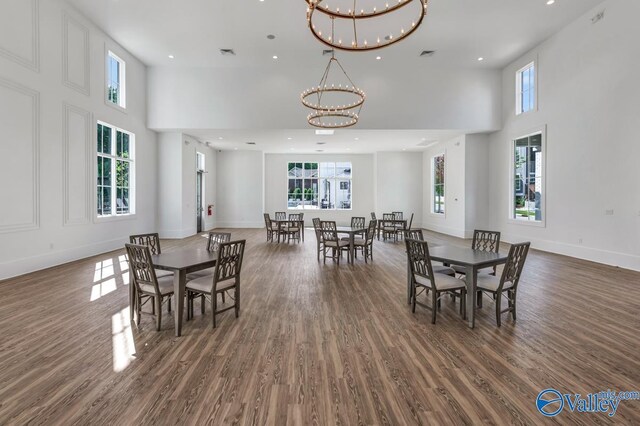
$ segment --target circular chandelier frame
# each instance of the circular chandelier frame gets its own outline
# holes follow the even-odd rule
[[[341,12],[339,8],[331,9],[325,0],[305,0],[308,4],[307,15],[308,26],[314,37],[324,44],[330,47],[342,50],[351,51],[370,51],[390,46],[406,38],[410,35],[419,27],[427,13],[428,0],[397,0],[397,3],[390,6],[387,3],[384,9],[379,11],[374,7],[372,11],[365,12],[364,9],[360,9],[359,14],[356,8],[356,1],[354,0],[354,9]],[[416,20],[411,23],[407,30],[402,27],[397,38],[390,34],[383,36],[383,42],[378,35],[375,41],[370,43],[366,39],[360,44],[357,34],[357,22],[366,19],[370,19],[386,15],[394,12],[414,2],[420,3],[420,12]],[[335,19],[345,20],[349,20],[353,21],[353,39],[345,44],[343,44],[341,39],[336,40],[334,36],[334,27]],[[316,28],[313,22],[313,17],[316,12],[328,16],[331,20],[331,34],[323,37],[322,32]]]
[[[357,124],[359,118],[358,113],[348,110],[337,110],[323,111],[317,110],[308,115],[307,120],[310,125],[320,128],[343,128],[350,127]],[[323,118],[328,119],[332,118],[336,120],[332,123],[327,123],[322,121]]]

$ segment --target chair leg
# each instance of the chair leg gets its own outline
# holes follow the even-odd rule
[[[234,303],[235,317],[237,318],[239,317],[240,305],[240,281],[238,277],[236,282],[235,289],[235,299]]]
[[[154,304],[157,312],[156,313],[156,325],[157,331],[161,331],[161,315],[162,317],[161,310],[161,298],[160,296],[156,296],[155,298],[154,296]]]
[[[136,309],[137,313],[136,318],[136,325],[139,326],[140,324],[142,309],[142,299],[138,293],[137,298],[137,305]]]
[[[501,325],[501,303],[502,295],[499,293],[495,295],[496,302],[496,322],[498,327],[502,326]]]
[[[201,310],[201,314],[204,315],[205,313],[205,308],[206,308],[205,304],[206,300],[204,295],[203,293],[200,297]]]
[[[432,324],[435,324],[436,322],[437,306],[439,301],[437,296],[438,292],[434,290],[432,293],[432,305],[431,303],[432,309]]]
[[[512,317],[515,322],[516,318],[516,291],[511,290],[513,291],[509,292],[511,293],[510,297],[511,301],[511,311]]]
[[[225,297],[226,292],[222,292],[222,302],[225,303],[226,303],[226,295]]]
[[[411,299],[412,303],[412,313],[415,313],[416,303],[416,288],[415,281],[412,281],[412,295]]]
[[[217,295],[214,290],[211,295],[212,309],[212,323],[214,330],[217,326],[216,321],[217,301]]]
[[[466,290],[462,289],[464,290],[461,290],[461,303],[460,305],[461,307],[463,321],[467,319],[466,310]]]
[[[168,311],[170,314],[171,310],[171,297],[170,295],[167,302],[168,304]]]
[[[482,303],[483,295],[482,291],[477,291],[476,297],[477,299],[476,303],[478,308],[482,308]]]

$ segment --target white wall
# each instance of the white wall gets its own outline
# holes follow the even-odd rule
[[[464,202],[465,208],[465,237],[470,238],[473,234],[473,230],[478,229],[487,229],[490,223],[489,210],[489,195],[491,191],[489,184],[489,136],[484,134],[470,134],[465,136],[465,198]]]
[[[157,158],[156,134],[146,129],[146,67],[123,49],[91,23],[58,0],[40,1],[12,0],[0,2],[0,162],[0,279],[47,267],[122,247],[130,234],[154,230],[156,226],[157,189],[156,184]],[[123,220],[96,220],[94,174],[96,129],[96,120],[101,120],[134,133],[136,145],[136,215]],[[105,48],[111,49],[127,62],[127,110],[123,112],[105,104]]]
[[[465,184],[466,154],[465,155],[466,136],[462,135],[453,139],[439,143],[428,148],[423,154],[423,183],[423,213],[422,226],[427,229],[459,237],[465,239],[466,230],[465,193],[466,189]],[[438,214],[432,213],[432,194],[433,176],[432,163],[433,157],[445,153],[445,214]]]
[[[414,214],[412,228],[420,228],[423,216],[423,158],[422,153],[408,152],[377,152],[376,157],[376,210],[380,219],[382,214],[401,210],[408,221],[412,213]]]
[[[217,201],[214,213],[217,227],[230,228],[259,228],[264,226],[263,214],[264,196],[264,178],[263,174],[264,166],[263,153],[259,151],[218,151],[217,156],[216,168],[217,190]]]
[[[331,154],[265,154],[265,205],[264,212],[269,213],[273,218],[275,211],[298,212],[298,210],[288,210],[287,197],[288,188],[287,167],[288,162],[321,162],[325,161],[336,162],[351,162],[353,178],[352,183],[352,210],[304,210],[306,226],[310,226],[312,218],[318,217],[322,220],[334,220],[340,225],[349,225],[352,216],[360,216],[369,219],[371,212],[376,211],[374,200],[374,154],[335,155]]]
[[[159,191],[158,220],[160,237],[165,238],[183,238],[193,235],[197,232],[196,199],[196,178],[197,172],[196,151],[205,155],[205,169],[209,172],[205,174],[205,206],[210,204],[216,206],[216,167],[217,153],[212,149],[195,138],[179,132],[159,133],[159,175],[158,179]],[[205,229],[215,228],[215,211],[213,216],[205,216]]]
[[[300,104],[300,92],[310,85],[315,84],[326,64],[320,57],[317,66],[306,64],[293,68],[272,67],[270,63],[262,69],[153,67],[149,69],[149,127],[157,130],[180,129],[290,129],[307,128],[305,108]],[[477,131],[493,131],[500,128],[500,73],[496,70],[426,67],[404,67],[400,73],[396,63],[376,63],[376,73],[369,69],[348,68],[350,75],[358,76],[357,83],[368,95],[358,127],[364,129],[473,129]],[[254,78],[258,72],[261,79]]]
[[[506,68],[503,73],[503,111],[504,129],[491,137],[490,199],[492,227],[502,231],[504,240],[511,242],[529,240],[540,249],[633,269],[640,270],[640,192],[637,188],[638,159],[640,155],[637,123],[640,116],[640,86],[636,83],[640,60],[638,53],[640,2],[629,0],[605,1],[602,6],[585,15]],[[546,164],[546,228],[511,223],[508,219],[509,204],[510,146],[512,140],[532,129],[547,126]],[[515,71],[532,59],[537,59],[539,107],[537,111],[515,117]],[[590,18],[601,10],[606,10],[604,19],[593,25]],[[606,215],[605,210],[614,210],[614,215]]]

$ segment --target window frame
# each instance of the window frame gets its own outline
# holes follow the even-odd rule
[[[437,217],[446,217],[446,180],[447,182],[446,174],[447,170],[446,159],[447,158],[446,151],[443,151],[439,153],[431,156],[431,182],[430,213]],[[436,158],[440,158],[438,157],[443,157],[443,180],[442,184],[443,192],[443,197],[445,201],[445,207],[443,211],[439,212],[435,211],[435,199],[436,193],[435,189],[436,185],[435,181],[436,171]]]
[[[298,211],[302,212],[309,211],[349,211],[353,210],[353,164],[351,160],[341,161],[325,161],[309,160],[305,161],[287,160],[285,169],[286,187],[286,198],[285,202],[287,207],[286,211]],[[318,177],[316,178],[318,182],[318,203],[320,203],[320,181],[324,179],[334,181],[334,186],[339,182],[347,180],[349,181],[349,189],[350,199],[349,208],[336,208],[338,207],[323,209],[320,205],[315,209],[300,207],[289,207],[289,181],[293,179],[288,176],[290,163],[301,163],[304,172],[304,164],[309,163],[318,163]],[[338,163],[347,163],[350,165],[351,173],[349,178],[338,178],[334,172],[334,177],[326,178],[321,177],[321,164],[333,164],[334,171]],[[308,179],[310,180],[315,178],[305,178],[303,172],[303,177],[301,178],[303,187],[304,187],[304,180]],[[340,189],[336,186],[336,191]]]
[[[527,64],[516,71],[516,85],[515,89],[516,103],[515,107],[516,109],[516,116],[519,116],[536,111],[538,107],[538,69],[537,60],[534,59],[528,62]],[[523,94],[522,73],[533,67],[533,87],[530,91],[533,96],[533,105],[531,105],[531,109],[525,110],[522,108]]]
[[[126,112],[127,97],[126,94],[127,90],[126,77],[126,61],[119,55],[115,53],[113,49],[105,46],[105,78],[104,82],[105,100],[106,104],[123,112]],[[109,67],[111,56],[119,63],[119,70],[118,75],[119,79],[118,83],[119,87],[119,94],[118,103],[114,102],[109,99],[110,71]]]
[[[547,158],[547,128],[545,124],[544,126],[533,128],[527,131],[522,132],[509,138],[510,147],[508,160],[509,174],[509,189],[507,217],[507,223],[527,226],[542,227],[546,227],[546,191],[547,174],[546,170]],[[540,201],[541,221],[531,220],[519,220],[514,217],[515,201],[515,181],[516,177],[514,160],[515,156],[515,145],[517,140],[530,137],[537,134],[541,135],[542,162],[541,171],[541,185],[542,191]]]
[[[95,121],[93,144],[93,159],[92,161],[94,170],[93,177],[93,212],[94,222],[103,222],[125,220],[136,218],[136,153],[136,142],[135,133],[129,131],[100,120]],[[97,160],[99,157],[111,159],[111,214],[108,215],[98,214],[98,198],[97,194],[98,182],[98,175]],[[117,213],[117,175],[116,171],[117,161],[125,161],[129,163],[129,213]],[[108,155],[98,151],[97,145],[98,131],[98,125],[111,129],[111,151]],[[117,156],[117,132],[129,135],[129,150],[130,156],[127,158]]]

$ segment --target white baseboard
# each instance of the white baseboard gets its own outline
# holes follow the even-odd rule
[[[260,228],[264,227],[264,222],[231,222],[217,221],[215,227],[218,228]]]
[[[129,240],[128,235],[122,237],[94,244],[85,245],[68,249],[52,251],[51,252],[15,260],[8,262],[0,263],[0,280],[6,279],[25,274],[81,259],[90,257],[122,248]]]
[[[571,257],[618,267],[636,271],[640,271],[640,256],[588,247],[560,242],[541,239],[533,239],[512,234],[503,233],[500,240],[510,243],[514,243],[526,241],[530,241],[532,248],[543,251],[564,255]]]
[[[444,226],[431,223],[428,223],[421,226],[425,229],[444,234],[460,238],[470,238],[465,235],[468,233],[461,229]]]

